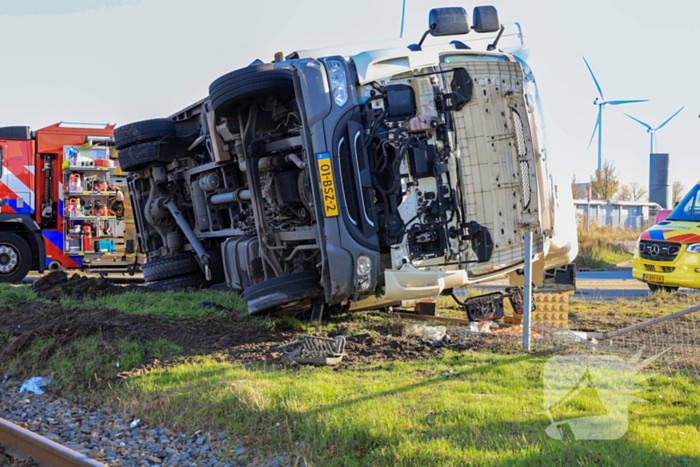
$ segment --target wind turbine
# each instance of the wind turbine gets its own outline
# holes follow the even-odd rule
[[[589,149],[597,131],[598,133],[598,170],[602,170],[602,121],[603,109],[605,105],[620,105],[632,103],[647,102],[647,100],[616,100],[606,101],[601,88],[590,66],[584,56],[583,58],[585,63],[593,79],[599,93],[600,97],[595,99],[594,104],[598,106],[598,116],[595,128],[588,146]]]
[[[650,154],[655,153],[655,142],[658,142],[655,139],[655,132],[662,128],[668,123],[684,109],[683,107],[675,113],[662,124],[656,128],[652,128],[651,126],[644,122],[628,114],[624,114],[647,128],[647,131],[650,135]]]

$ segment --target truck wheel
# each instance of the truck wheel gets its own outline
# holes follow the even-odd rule
[[[679,287],[664,286],[648,283],[648,286],[650,290],[654,293],[658,292],[673,293],[677,292],[679,289]]]
[[[273,94],[285,102],[294,98],[294,85],[291,71],[282,69],[276,69],[270,64],[265,64],[247,67],[227,74],[219,78],[210,85],[209,94],[214,112],[219,116],[229,118],[237,116],[236,105],[247,99],[263,95]]]
[[[115,146],[118,151],[140,143],[158,140],[167,137],[176,137],[175,124],[173,120],[166,118],[161,118],[142,121],[122,126],[114,130],[114,134]]]
[[[170,257],[160,258],[144,263],[142,269],[145,281],[148,282],[158,281],[169,278],[176,277],[197,272],[201,272],[201,269],[193,254],[187,253]]]
[[[132,172],[140,170],[152,163],[157,162],[165,162],[164,158],[160,157],[162,153],[161,148],[162,144],[159,140],[145,143],[134,145],[119,151],[118,156],[121,169],[128,172]]]
[[[182,290],[189,289],[199,289],[206,281],[204,274],[200,272],[172,278],[170,278],[153,282],[147,284],[148,287],[154,290],[161,291]]]
[[[267,311],[276,314],[290,314],[308,308],[314,302],[323,297],[324,290],[320,285],[320,276],[315,270],[287,275],[264,281],[249,287],[244,292],[244,296],[250,315]]]
[[[10,232],[0,232],[0,282],[20,282],[26,277],[31,267],[32,259],[30,247],[22,237]]]

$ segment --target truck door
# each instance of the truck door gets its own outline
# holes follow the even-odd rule
[[[4,165],[4,156],[7,150],[7,145],[4,140],[0,140],[0,214],[9,212],[9,209],[7,205],[8,191],[6,179],[6,171]]]
[[[11,213],[30,214],[34,213],[34,195],[33,191],[34,177],[32,156],[33,146],[31,141],[9,140],[0,140],[0,144],[2,163],[2,173],[0,177],[0,197],[3,201],[2,213]]]
[[[471,278],[476,279],[482,275],[513,266],[523,261],[525,232],[534,231],[533,254],[542,252],[544,243],[540,224],[535,132],[530,128],[530,112],[524,92],[524,75],[519,63],[510,61],[504,56],[474,56],[446,55],[442,57],[442,70],[466,69],[473,83],[471,100],[460,110],[453,111],[465,220],[474,221],[489,230],[493,244],[493,252],[490,261],[473,265],[468,271]],[[452,87],[454,73],[444,73],[444,84],[450,92],[457,92]],[[462,260],[473,260],[473,255]]]

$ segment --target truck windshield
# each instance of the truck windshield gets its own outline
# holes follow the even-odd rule
[[[667,220],[696,222],[700,222],[700,184],[698,184],[681,202],[673,211]]]

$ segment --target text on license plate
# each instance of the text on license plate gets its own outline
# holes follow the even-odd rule
[[[323,201],[325,210],[325,217],[331,217],[338,216],[338,206],[334,182],[330,153],[321,153],[317,155],[317,162],[319,171],[322,190]]]
[[[650,282],[664,283],[664,277],[660,275],[656,275],[646,274],[643,277],[644,280]]]

